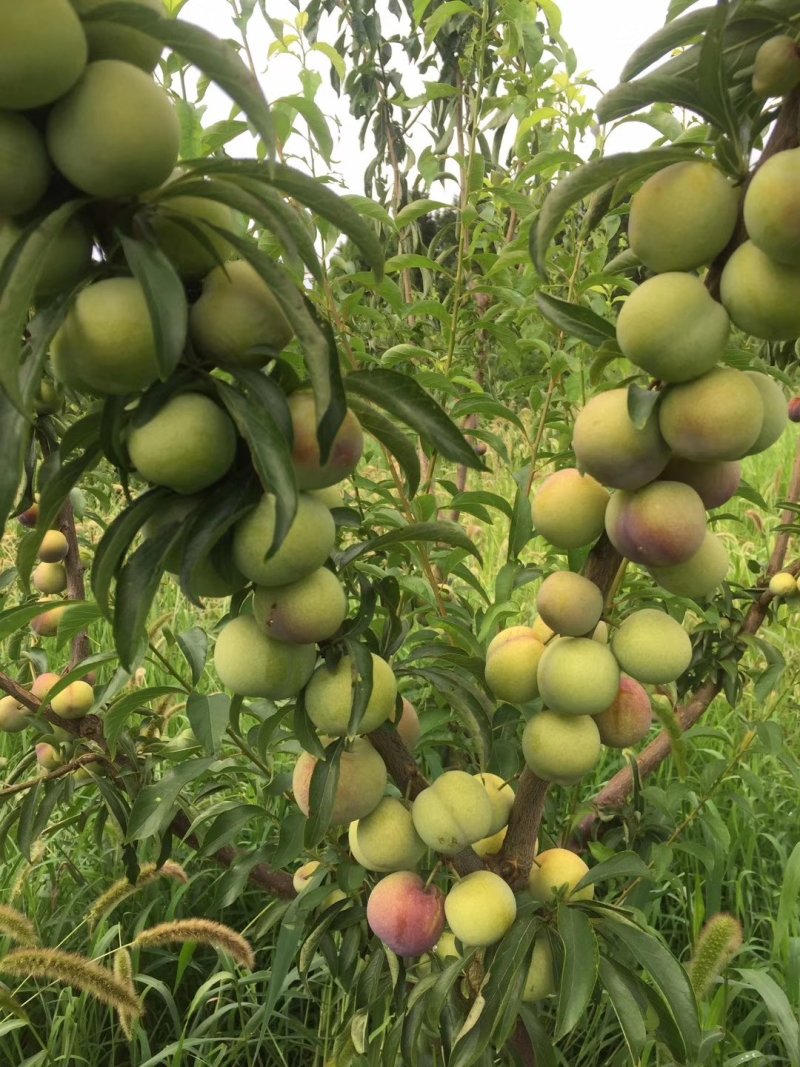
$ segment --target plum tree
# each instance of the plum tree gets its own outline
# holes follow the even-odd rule
[[[582,474],[575,468],[565,468],[551,474],[539,485],[532,502],[532,519],[537,533],[556,547],[564,549],[579,548],[591,543],[602,533],[605,510],[609,496],[607,490],[591,476]]]
[[[562,715],[552,711],[544,710],[536,714],[527,722],[522,735],[522,750],[527,767],[542,780],[562,785],[571,785],[578,781],[595,767],[601,755],[601,744],[599,730],[593,717],[589,715]]]
[[[489,831],[486,836],[491,837],[500,832],[507,824],[515,795],[511,786],[501,776],[488,772],[478,772],[474,776],[484,786],[490,801],[492,809],[492,820]]]
[[[315,671],[305,691],[305,704],[309,717],[320,732],[332,736],[344,736],[350,733],[349,726],[356,694],[357,667],[351,656],[344,656],[332,667],[322,663]],[[372,667],[372,689],[357,731],[363,734],[371,732],[387,720],[394,710],[397,693],[396,679],[391,667],[385,660],[373,653],[371,657]]]
[[[235,525],[233,539],[233,560],[238,569],[249,579],[261,586],[280,586],[295,582],[321,567],[326,560],[335,540],[335,525],[329,510],[317,499],[307,494],[300,494],[296,514],[287,534],[277,551],[267,559],[263,558],[273,541],[275,522],[275,496],[266,492],[256,507]]]
[[[697,462],[673,456],[659,476],[660,480],[685,483],[697,492],[707,510],[721,506],[734,495],[740,483],[742,466],[740,461],[719,461]]]
[[[771,37],[760,45],[755,56],[752,77],[752,89],[757,96],[762,97],[781,96],[788,93],[800,83],[800,53],[796,41],[788,35],[782,34]]]
[[[347,613],[347,597],[342,584],[333,572],[326,567],[321,567],[294,582],[276,587],[256,586],[253,600],[253,614],[265,631],[276,640],[298,643],[318,642],[331,638],[339,629]]]
[[[603,595],[597,586],[585,577],[570,571],[555,571],[545,578],[537,594],[536,606],[540,616],[557,634],[578,637],[591,632],[598,623],[603,610]]]
[[[669,566],[687,561],[698,551],[706,534],[706,516],[703,502],[693,488],[681,482],[659,480],[632,492],[618,491],[612,495],[606,513],[606,531],[612,543],[622,555],[635,562],[651,566]]]
[[[562,715],[592,715],[601,711],[611,703],[617,693],[619,684],[619,666],[608,647],[590,638],[576,637],[565,637],[548,645],[539,661],[538,674],[539,691],[546,707]]]
[[[134,65],[149,73],[155,68],[163,48],[157,40],[133,28],[108,21],[93,20],[82,23],[87,40],[90,60],[109,59],[121,60]],[[72,5],[81,17],[102,6],[105,0],[71,0]],[[165,14],[164,0],[132,0],[132,2],[158,13]]]
[[[251,615],[241,615],[226,623],[218,636],[214,651],[214,666],[223,685],[240,695],[283,699],[297,695],[310,679],[316,660],[316,647],[312,644],[291,644],[276,641],[267,635]]]
[[[6,216],[21,215],[35,207],[44,194],[50,182],[51,168],[43,138],[35,126],[25,116],[10,112],[0,111],[0,214]],[[6,251],[4,247],[0,259],[4,257]]]
[[[0,24],[3,28],[0,44],[0,109],[23,110],[37,108],[51,103],[68,91],[80,77],[86,65],[88,51],[86,38],[79,20],[68,0],[39,0],[37,4],[21,3],[16,0],[0,0]]]
[[[484,947],[499,941],[513,925],[517,912],[516,898],[509,885],[496,873],[486,870],[478,870],[470,873],[459,879],[446,895],[444,903],[445,919],[456,938],[468,947],[475,946]]]
[[[557,989],[554,972],[554,959],[549,937],[545,931],[540,931],[534,939],[531,957],[523,989],[522,1000],[526,1003],[536,1003],[555,993]]]
[[[792,340],[800,334],[800,264],[784,264],[773,260],[752,241],[747,241],[739,246],[732,254],[724,267],[720,283],[720,297],[733,323],[745,332],[766,340]]]
[[[366,912],[369,926],[379,939],[400,957],[417,956],[432,949],[442,934],[445,920],[443,894],[437,885],[426,886],[421,877],[413,871],[398,871],[387,875],[374,886],[369,895]]]
[[[594,717],[603,745],[615,748],[626,748],[637,744],[647,735],[652,723],[652,708],[649,696],[641,684],[632,678],[621,675],[619,693],[609,707]]]
[[[544,650],[544,645],[531,626],[515,626],[502,631],[494,637],[487,648],[485,670],[485,676],[487,684],[496,698],[513,703],[523,703],[534,698],[538,693],[537,673],[539,660]]]
[[[573,447],[579,468],[609,487],[623,489],[636,489],[656,478],[664,468],[670,456],[669,447],[662,437],[657,420],[651,417],[642,427],[636,426],[628,414],[627,389],[612,389],[592,397],[578,414],[573,427]]]
[[[382,872],[413,869],[425,854],[426,846],[415,830],[411,813],[404,803],[395,797],[385,796],[369,814],[351,823],[348,830],[348,839],[351,851],[357,862],[368,870]]]
[[[167,179],[177,162],[180,142],[180,128],[174,107],[167,93],[137,66],[117,60],[105,59],[89,63],[77,84],[52,107],[47,120],[46,137],[48,152],[61,173],[79,189],[93,196],[107,198],[132,196],[158,186]]]
[[[414,826],[421,839],[431,848],[445,855],[453,855],[468,845],[489,835],[493,820],[492,804],[483,785],[466,772],[458,770],[448,770],[435,779],[433,783],[418,794],[413,803],[412,814]]]
[[[60,718],[71,720],[83,718],[91,708],[94,702],[94,691],[91,685],[82,680],[76,680],[55,694],[50,701],[51,708]]]
[[[800,266],[800,184],[796,170],[800,164],[800,147],[779,152],[767,159],[757,170],[749,183],[743,206],[744,219],[748,235],[754,245],[772,261],[790,266]],[[798,68],[800,61],[796,44],[792,43]]]
[[[674,681],[689,667],[692,655],[692,646],[689,636],[680,624],[665,612],[657,609],[641,609],[628,616],[613,634],[611,648],[623,671],[642,683],[662,684]]]
[[[137,422],[135,416],[127,441],[129,456],[139,475],[154,484],[168,487],[178,493],[193,494],[215,483],[227,472],[234,460],[237,438],[233,422],[218,404],[203,394],[188,392],[174,395],[153,414],[149,414],[145,421]]]
[[[667,382],[681,382],[695,378],[711,369],[723,355],[730,328],[728,313],[712,296],[701,280],[693,274],[672,271],[650,278],[634,290],[625,301],[617,321],[617,339],[620,349],[629,360],[654,377]]]
[[[54,563],[42,562],[33,571],[31,577],[32,584],[37,591],[44,594],[56,594],[64,591],[67,584],[66,570],[63,563],[58,562]]]
[[[564,898],[576,901],[594,899],[594,883],[577,890],[576,887],[589,871],[587,864],[575,853],[565,848],[553,848],[536,854],[529,876],[529,890],[534,899],[546,904],[552,904],[563,892]]]
[[[341,755],[338,779],[331,814],[331,825],[347,825],[366,816],[377,807],[384,793],[387,782],[386,766],[378,753],[365,738],[355,738]],[[294,765],[292,777],[292,790],[296,803],[304,815],[308,816],[310,809],[310,786],[313,773],[318,761],[317,757],[307,752],[301,752]]]
[[[631,200],[628,233],[631,248],[640,260],[655,273],[689,271],[710,262],[727,244],[735,229],[740,193],[728,180],[720,169],[708,161],[698,159],[676,163],[662,169],[647,179]]]
[[[718,367],[699,378],[666,389],[659,404],[659,425],[665,440],[678,456],[696,462],[703,462],[741,459],[753,445],[760,433],[764,420],[764,409],[759,389],[747,375],[733,368]]]
[[[728,551],[720,537],[708,531],[700,547],[689,559],[674,565],[659,567],[650,567],[648,571],[661,588],[675,595],[689,597],[698,600],[706,599],[722,584],[729,570],[730,560]]]

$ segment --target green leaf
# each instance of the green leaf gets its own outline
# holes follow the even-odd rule
[[[169,771],[157,782],[143,787],[137,794],[132,807],[128,823],[127,841],[132,842],[156,836],[163,832],[174,816],[174,808],[179,795],[188,784],[205,774],[214,763],[214,757],[204,757],[190,759]]]
[[[560,330],[569,336],[576,337],[594,346],[599,346],[608,341],[615,341],[616,333],[614,326],[586,307],[558,299],[538,290],[535,294],[536,303],[543,316]]]
[[[154,332],[156,358],[161,379],[166,380],[175,369],[183,353],[186,341],[188,324],[188,306],[184,286],[169,260],[156,244],[137,240],[123,234],[120,238],[127,263],[135,277],[143,288]]]
[[[207,657],[209,640],[206,631],[199,627],[195,626],[176,636],[177,643],[191,670],[192,682],[196,686],[203,673]]]
[[[654,415],[655,409],[661,395],[658,391],[645,389],[633,383],[628,386],[627,399],[627,411],[630,419],[637,429],[642,429]]]
[[[444,268],[438,263],[429,257],[415,253],[404,253],[393,256],[385,262],[385,269],[386,273],[396,273],[408,269],[414,268],[431,270],[435,272],[442,272]]]
[[[91,584],[94,595],[101,610],[107,617],[111,617],[110,592],[112,582],[124,557],[129,550],[134,539],[144,523],[162,508],[165,498],[169,496],[168,490],[161,488],[154,488],[143,494],[113,520],[106,530],[96,550],[91,571]]]
[[[626,968],[601,956],[599,963],[599,972],[600,982],[608,994],[610,1002],[619,1023],[632,1063],[638,1063],[647,1036],[644,1018],[643,1006],[638,981]]]
[[[738,972],[743,982],[757,993],[763,1001],[768,1011],[771,1023],[780,1036],[790,1067],[800,1067],[800,1024],[784,989],[766,972],[742,967]]]
[[[576,908],[566,904],[558,906],[558,930],[564,946],[564,960],[558,1000],[558,1008],[555,1031],[556,1041],[571,1032],[583,1017],[590,1001],[597,981],[599,954],[597,939],[588,916]]]
[[[464,0],[446,0],[425,20],[424,31],[426,44],[431,44],[444,25],[456,16],[461,14],[474,16],[475,12]]]
[[[226,694],[218,693],[206,696],[198,693],[192,693],[187,700],[186,713],[191,729],[206,751],[212,755],[217,753],[229,722],[230,710],[230,699]]]
[[[594,865],[575,888],[581,889],[589,885],[597,884],[617,878],[642,878],[653,881],[653,874],[651,870],[637,854],[631,851],[624,851]]]
[[[325,749],[325,759],[318,759],[312,773],[309,792],[309,813],[305,831],[305,848],[312,848],[322,840],[329,826],[337,789],[339,777],[341,755],[344,750],[345,738],[340,738]]]
[[[620,82],[629,81],[664,56],[669,54],[679,47],[691,43],[706,29],[712,18],[714,9],[706,7],[664,25],[638,46],[628,59],[620,75]]]
[[[779,904],[774,932],[774,943],[778,950],[786,956],[789,944],[789,940],[796,914],[797,902],[800,897],[800,842],[794,846],[784,869]]]
[[[398,229],[408,225],[412,222],[421,217],[430,214],[435,211],[449,208],[451,206],[441,201],[430,199],[422,199],[420,200],[413,200],[398,211],[395,217],[395,223]]]
[[[312,101],[302,96],[295,95],[283,97],[273,101],[273,109],[282,109],[300,114],[306,122],[320,153],[326,162],[329,164],[334,147],[333,140],[327,121],[318,106]]]
[[[403,544],[423,542],[446,544],[463,549],[480,560],[481,554],[460,525],[447,522],[430,522],[426,523],[413,523],[376,537],[347,549],[341,557],[340,566],[344,567],[365,554],[379,551],[394,544]]]
[[[357,416],[362,428],[378,440],[391,454],[397,461],[406,477],[409,497],[413,497],[418,489],[421,474],[419,458],[413,439],[397,427],[395,423],[357,396],[350,396],[348,400],[349,406]]]
[[[104,735],[108,744],[112,758],[116,753],[118,740],[127,727],[131,714],[143,708],[151,701],[169,695],[185,697],[185,690],[173,685],[167,686],[153,686],[131,693],[127,693],[109,705],[103,712],[103,719]]]
[[[417,431],[421,437],[435,447],[444,457],[473,469],[485,470],[483,462],[442,408],[409,376],[381,368],[374,368],[349,374],[345,380],[345,390],[362,396]]]

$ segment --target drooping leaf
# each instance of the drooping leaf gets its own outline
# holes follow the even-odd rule
[[[166,255],[153,243],[138,240],[122,234],[121,241],[125,257],[132,273],[144,290],[154,334],[156,360],[158,365],[160,377],[164,380],[175,370],[185,347],[188,324],[188,306],[184,286]]]
[[[614,326],[585,306],[573,304],[538,291],[534,294],[537,305],[546,319],[569,336],[576,337],[596,347],[610,341],[614,342],[616,334]]]
[[[409,497],[413,497],[418,489],[421,474],[419,458],[413,439],[401,430],[388,418],[375,408],[357,396],[351,395],[348,399],[349,406],[357,416],[363,428],[380,442],[396,460],[406,477]]]
[[[608,994],[610,1002],[619,1023],[632,1063],[638,1062],[647,1036],[644,1017],[644,1004],[639,987],[641,983],[627,969],[605,957],[601,957],[599,963],[599,976],[601,984]]]
[[[314,847],[323,837],[329,826],[339,779],[341,756],[344,749],[344,739],[340,738],[325,749],[325,759],[318,759],[313,770],[309,790],[309,814],[305,830],[305,844],[307,848]]]
[[[187,700],[186,713],[192,731],[207,753],[213,755],[217,753],[229,721],[230,709],[230,697],[223,693],[207,695],[192,692]]]
[[[581,880],[576,889],[618,878],[643,878],[649,880],[653,880],[653,874],[651,870],[637,854],[631,851],[624,851],[594,865]]]
[[[584,1015],[597,981],[599,954],[597,939],[588,916],[578,909],[562,903],[558,909],[558,929],[564,948],[564,960],[558,1000],[558,1008],[555,1032],[556,1040],[571,1032]]]
[[[174,806],[181,791],[190,783],[205,774],[214,763],[214,757],[201,757],[187,760],[167,772],[159,781],[143,787],[137,794],[133,804],[128,822],[127,841],[132,842],[156,836],[165,829],[174,816]]]
[[[130,548],[132,542],[145,522],[160,510],[168,493],[166,489],[154,488],[142,495],[112,521],[106,530],[95,552],[91,573],[91,584],[94,595],[100,608],[106,616],[111,617],[110,595],[111,585],[124,557]]]
[[[447,522],[412,523],[351,547],[344,552],[341,558],[341,567],[346,566],[355,559],[368,553],[377,552],[392,545],[419,542],[430,542],[444,544],[463,549],[480,560],[480,553],[461,526]]]

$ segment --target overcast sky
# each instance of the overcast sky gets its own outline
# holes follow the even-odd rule
[[[563,16],[562,34],[577,54],[579,72],[588,72],[603,91],[613,88],[627,56],[664,22],[669,0],[558,0]],[[346,191],[363,194],[363,173],[372,153],[361,153],[358,144],[358,124],[349,116],[347,104],[335,95],[328,83],[329,62],[319,54],[313,54],[314,66],[323,74],[324,80],[316,101],[327,116],[339,120],[340,128],[335,134],[334,171],[341,176]],[[224,0],[189,0],[180,17],[204,26],[221,37],[236,37],[229,15],[230,9]],[[262,82],[268,100],[299,92],[298,61],[285,57],[272,57]],[[626,124],[609,139],[607,149],[614,151],[641,148],[651,143],[655,135],[650,128],[640,124]],[[256,12],[251,21],[251,45],[257,66],[265,68],[267,48],[274,37]],[[214,91],[207,98],[207,123],[226,117],[229,107],[226,97]],[[298,12],[288,0],[270,0],[270,16],[293,21]],[[238,154],[251,154],[247,142],[241,139],[230,150]],[[333,43],[335,31],[331,29],[328,36],[320,35],[320,40]]]

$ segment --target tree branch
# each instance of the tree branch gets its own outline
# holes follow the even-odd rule
[[[73,506],[68,498],[60,511],[58,527],[65,536],[68,546],[68,551],[64,561],[67,581],[66,595],[69,600],[82,601],[86,599],[83,573],[84,569],[81,561]],[[71,658],[68,670],[71,670],[90,655],[91,648],[87,631],[82,631],[73,638]]]

